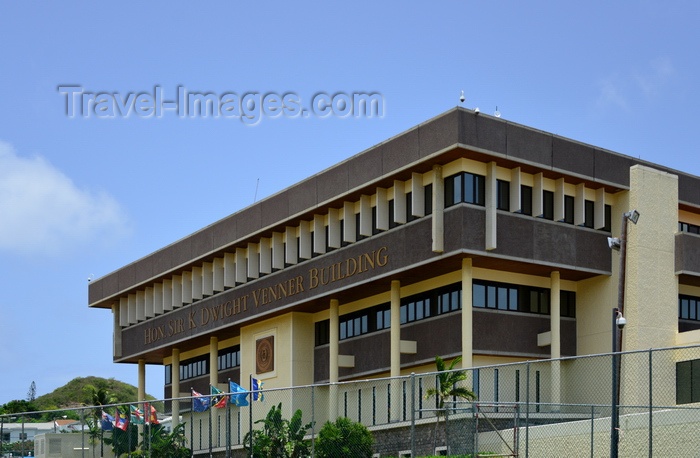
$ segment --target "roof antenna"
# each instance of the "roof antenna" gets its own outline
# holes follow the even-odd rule
[[[254,203],[257,201],[257,197],[259,182],[259,178],[257,178],[256,182],[256,186],[255,191],[253,204]]]

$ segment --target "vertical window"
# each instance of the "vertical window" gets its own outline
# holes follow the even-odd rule
[[[584,205],[584,226],[590,228],[594,228],[594,202],[589,200],[585,200]]]
[[[425,214],[426,215],[431,215],[433,210],[432,205],[432,193],[433,187],[432,183],[425,186],[424,189]]]
[[[497,180],[497,208],[501,210],[510,211],[510,182],[502,180]]]
[[[574,197],[566,195],[564,197],[564,222],[570,224],[574,224]]]
[[[568,317],[575,318],[576,294],[572,291],[563,291],[563,289],[560,293],[560,315],[563,317]]]
[[[417,217],[412,214],[413,213],[412,208],[412,192],[408,192],[406,195],[406,222],[414,221]]]
[[[611,230],[611,206],[609,205],[605,205],[604,209],[605,213],[605,224],[603,228],[604,231],[610,232]]]
[[[391,229],[395,228],[398,224],[395,219],[395,199],[394,201],[393,199],[389,201],[388,209],[389,213],[389,229]]]
[[[375,206],[376,207],[372,207],[372,234],[375,235],[379,233],[380,231],[377,227],[377,207]]]
[[[315,323],[315,345],[318,346],[328,344],[330,341],[330,320],[323,320]]]
[[[311,258],[317,257],[319,253],[317,253],[315,249],[315,244],[316,232],[312,230],[310,233],[310,240],[311,254]]]
[[[473,286],[473,299],[472,297],[474,307],[482,308],[486,308],[486,292],[485,285],[481,284],[474,283]]]
[[[165,382],[163,384],[168,385],[172,383],[172,365],[166,365],[164,369]]]
[[[508,292],[508,288],[502,286],[497,289],[498,293],[497,300],[497,308],[501,310],[508,310],[508,300],[509,296]]]
[[[521,185],[521,213],[527,215],[532,215],[532,187],[523,185]]]
[[[554,219],[554,193],[550,191],[543,191],[543,213],[542,217],[545,219],[552,220]]]
[[[445,179],[445,206],[446,208],[452,205],[462,202],[462,192],[463,188],[462,181],[462,174],[460,173]]]
[[[485,177],[469,173],[464,173],[464,202],[485,206]]]
[[[345,231],[344,227],[345,225],[343,220],[341,220],[340,223],[340,243],[341,247],[347,246],[350,242],[345,241]]]

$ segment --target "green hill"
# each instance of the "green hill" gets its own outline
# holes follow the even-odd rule
[[[37,410],[49,410],[80,407],[91,404],[91,399],[85,387],[90,385],[98,389],[105,389],[115,398],[117,403],[135,402],[137,399],[137,387],[114,379],[114,378],[107,379],[93,376],[79,377],[74,379],[50,393],[37,397],[33,403]],[[147,395],[147,399],[151,400],[155,399],[153,396]]]

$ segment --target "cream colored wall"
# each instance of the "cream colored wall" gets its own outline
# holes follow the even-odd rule
[[[628,323],[624,331],[624,340],[625,348],[630,350],[673,346],[677,330],[678,279],[675,274],[675,235],[677,228],[678,182],[676,176],[641,166],[633,166],[630,172],[630,208],[636,208],[641,214],[638,225],[629,224],[625,313]]]
[[[264,382],[266,389],[312,384],[313,378],[314,324],[311,314],[294,312],[241,328],[241,380],[246,380],[250,374]],[[268,336],[274,336],[274,371],[262,374],[255,374],[255,362],[256,340]]]
[[[630,171],[630,209],[637,209],[641,215],[637,226],[629,223],[625,312],[628,323],[623,332],[623,350],[634,350],[669,347],[676,343],[678,320],[678,280],[675,274],[675,235],[677,231],[678,182],[676,176],[636,164]],[[621,375],[622,388],[621,401],[626,404],[636,404],[645,401],[645,395],[637,388],[640,381],[648,377],[646,368],[636,364],[627,364]]]
[[[577,355],[606,353],[611,351],[612,341],[611,331],[612,327],[612,309],[617,305],[617,273],[619,269],[619,256],[613,255],[613,269],[614,275],[610,277],[600,276],[578,282],[576,301],[577,349]]]

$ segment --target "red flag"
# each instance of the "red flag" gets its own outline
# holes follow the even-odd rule
[[[145,407],[144,409],[146,413],[145,415],[146,421],[146,423],[155,424],[159,424],[159,422],[157,418],[157,413],[155,408],[152,404],[148,403],[145,403]]]
[[[121,415],[118,408],[116,410],[114,426],[124,431],[127,431],[129,423],[129,421],[128,416],[121,416]]]

